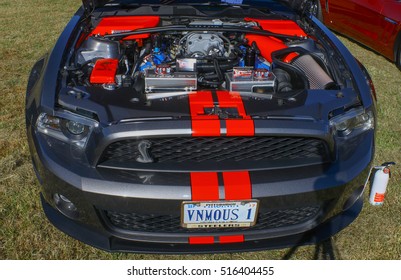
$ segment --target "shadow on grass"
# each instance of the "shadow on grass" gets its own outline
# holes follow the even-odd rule
[[[315,249],[313,257],[313,259],[318,260],[336,260],[341,259],[338,249],[335,245],[332,237],[328,239],[319,243],[315,245]],[[302,245],[298,246],[297,244],[296,246],[294,246],[284,255],[282,259],[285,260],[289,260],[296,253],[297,249],[301,247]]]

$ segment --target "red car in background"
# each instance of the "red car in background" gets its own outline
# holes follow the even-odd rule
[[[291,6],[304,11],[308,11],[322,21],[328,27],[340,33],[350,37],[372,49],[378,52],[395,63],[401,71],[401,0],[290,0],[288,1]]]

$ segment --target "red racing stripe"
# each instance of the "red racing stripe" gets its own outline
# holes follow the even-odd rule
[[[191,172],[191,181],[192,201],[197,201],[220,200],[219,192],[218,173],[216,172]],[[251,199],[252,193],[249,171],[242,171],[236,172],[222,172],[223,176],[225,195],[225,200],[236,200]],[[219,243],[223,244],[244,242],[244,235],[233,235],[229,236],[197,236],[189,237],[188,240],[189,244],[193,245],[200,244],[212,244]]]
[[[191,183],[192,201],[202,201],[215,200],[219,200],[219,190],[218,177],[216,172],[190,172]]]
[[[238,92],[218,91],[217,92],[218,100],[220,109],[221,108],[235,108],[238,110],[238,114],[243,118],[246,119],[250,119],[250,118],[246,113],[242,99],[239,93]]]
[[[242,98],[238,92],[218,91],[217,94],[220,108],[233,108],[237,109],[239,115],[243,119],[226,119],[226,136],[254,136],[254,123],[250,116],[247,115],[245,109]]]
[[[241,171],[237,172],[223,172],[224,187],[225,193],[225,200],[243,200],[252,198],[252,188],[249,173],[248,171]]]
[[[191,117],[196,118],[203,118],[203,119],[212,117],[217,119],[218,117],[217,116],[213,116],[205,115],[204,108],[213,108],[214,102],[213,104],[213,100],[212,93],[209,91],[198,91],[198,92],[191,94],[189,94],[189,101]]]
[[[189,244],[193,245],[194,244],[214,244],[214,237],[212,236],[195,236],[193,237],[189,237],[188,240]]]
[[[214,104],[212,94],[210,91],[200,91],[189,95],[189,102],[191,118],[192,136],[198,137],[203,136],[220,136],[220,121],[217,115],[205,115],[205,108],[213,108]]]
[[[221,136],[221,126],[219,117],[216,115],[205,115],[205,109],[214,107],[213,97],[211,91],[200,91],[189,95],[189,102],[191,117],[192,136],[197,137],[204,137]],[[221,108],[235,108],[242,119],[230,119],[224,120],[226,124],[226,136],[254,136],[255,131],[253,119],[246,114],[245,108],[241,97],[239,93],[235,92],[221,91],[217,91],[218,105]]]
[[[214,236],[193,236],[188,238],[188,243],[192,245],[201,244],[213,244],[218,243],[222,244],[235,243],[240,243],[244,242],[244,235],[233,235],[229,236],[221,236],[217,237],[217,241]]]
[[[226,127],[227,133],[226,131],[226,136],[254,136],[255,132],[254,123],[254,121],[250,119],[250,120],[245,119],[243,120],[228,120],[230,119],[226,120]]]
[[[192,136],[197,137],[207,137],[220,136],[220,120],[207,120],[192,119]]]
[[[219,239],[219,243],[225,244],[226,243],[239,243],[244,242],[244,235],[233,235],[231,236],[220,236]]]

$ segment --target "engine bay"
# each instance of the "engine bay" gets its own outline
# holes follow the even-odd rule
[[[302,91],[308,89],[334,89],[338,87],[327,64],[326,55],[320,46],[300,28],[297,23],[290,20],[240,19],[210,19],[194,18],[164,19],[158,16],[104,17],[93,24],[94,28],[82,34],[76,45],[72,63],[64,68],[68,71],[67,86],[101,87],[110,91],[120,88],[131,88],[150,99],[191,93],[196,91],[210,89],[234,91],[243,94],[272,97],[277,94]]]

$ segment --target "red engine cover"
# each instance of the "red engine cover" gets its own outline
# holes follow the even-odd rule
[[[103,18],[93,31],[91,32],[90,36],[98,34],[101,35],[112,34],[116,33],[132,31],[138,29],[156,27],[159,23],[160,19],[159,16],[116,16],[112,17],[107,17]],[[150,34],[141,34],[139,35],[129,36],[123,39],[126,40],[131,40],[144,38],[148,38]]]
[[[116,59],[100,59],[98,60],[97,60],[93,69],[90,78],[90,83],[95,84],[115,84],[115,78],[118,67],[118,60]]]
[[[276,33],[281,34],[292,36],[307,36],[305,32],[294,22],[290,20],[262,20],[258,19],[246,18],[245,20],[258,22],[262,28],[264,30]],[[271,55],[272,52],[280,49],[287,48],[283,41],[273,37],[268,37],[260,35],[248,34],[247,33],[246,38],[250,45],[255,41],[260,49],[262,56],[266,58],[270,62],[272,62]],[[291,54],[286,57],[284,61],[288,62],[298,55],[296,54]]]
[[[268,31],[281,34],[292,36],[307,36],[305,32],[300,28],[296,22],[289,20],[274,20],[268,19],[268,20],[249,18],[245,18],[246,21],[253,21],[258,22],[262,29]]]

